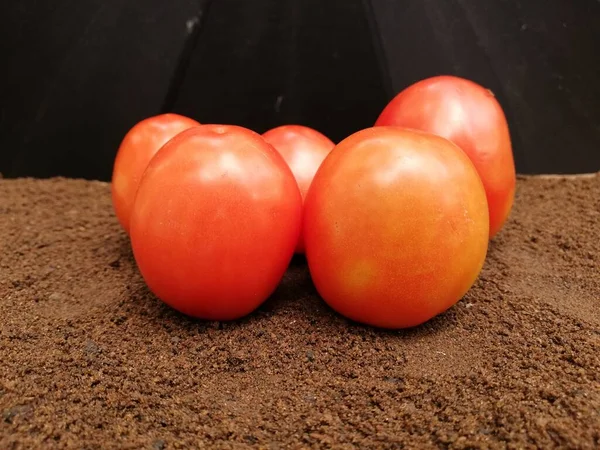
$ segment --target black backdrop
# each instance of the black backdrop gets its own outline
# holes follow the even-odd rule
[[[600,49],[600,2],[593,0],[258,0],[59,0],[50,1],[22,0],[0,4],[0,172],[7,176],[67,176],[109,180],[116,148],[127,129],[144,117],[167,111],[181,112],[202,122],[238,123],[260,132],[282,123],[302,123],[316,128],[337,141],[355,131],[371,125],[392,95],[418,79],[439,74],[453,74],[470,78],[492,89],[504,107],[511,127],[517,170],[522,173],[566,173],[600,171],[600,59],[593,50]]]

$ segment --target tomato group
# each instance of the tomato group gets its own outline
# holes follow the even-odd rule
[[[168,305],[189,316],[211,320],[233,320],[251,313],[276,290],[294,253],[305,253],[312,281],[321,297],[337,312],[354,321],[382,328],[396,329],[417,326],[452,307],[471,288],[483,267],[490,239],[501,229],[511,210],[515,195],[516,176],[508,125],[501,106],[490,91],[469,80],[451,76],[439,76],[420,81],[402,91],[388,103],[373,126],[352,134],[337,145],[315,129],[299,125],[279,126],[261,134],[236,125],[201,125],[193,119],[174,114],[164,114],[141,121],[128,132],[119,147],[113,168],[112,195],[115,213],[130,238],[135,261],[149,289]]]
[[[202,125],[182,132],[166,144],[150,162],[141,180],[131,215],[130,236],[135,259],[145,281],[155,295],[174,308],[193,317],[214,320],[230,320],[244,316],[259,306],[277,287],[293,255],[300,231],[302,208],[301,196],[294,176],[282,157],[255,132],[237,126],[215,125]]]
[[[490,237],[494,236],[502,227],[510,213],[514,199],[516,176],[509,130],[503,110],[491,91],[469,80],[452,76],[438,76],[419,81],[398,94],[384,109],[376,122],[375,126],[398,126],[425,131],[445,137],[459,146],[469,157],[474,164],[481,178],[485,188],[489,207],[490,223]]]
[[[304,198],[315,174],[322,162],[335,145],[332,141],[318,131],[308,127],[297,125],[285,125],[269,130],[262,135],[264,139],[276,149],[283,157],[291,169],[296,179],[303,198]],[[296,249],[296,253],[304,253],[304,243],[302,231]]]
[[[488,247],[489,223],[488,209],[484,187],[470,159],[456,145],[441,137],[422,132],[393,127],[375,127],[355,133],[338,144],[322,164],[311,185],[305,201],[304,220],[306,255],[312,279],[321,297],[335,310],[353,320],[378,327],[393,328],[411,327],[422,323],[453,306],[474,283],[483,265]]]
[[[189,128],[200,125],[194,120],[180,115],[168,113],[148,118],[136,124],[125,136],[119,148],[114,162],[111,187],[113,204],[117,218],[125,231],[129,233],[129,226],[130,216],[139,182],[150,160],[155,154],[166,142],[179,133]]]

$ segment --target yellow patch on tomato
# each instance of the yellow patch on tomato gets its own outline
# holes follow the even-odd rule
[[[344,278],[344,284],[350,293],[357,293],[369,289],[375,277],[375,270],[372,262],[365,260],[353,262],[348,265],[342,275]]]

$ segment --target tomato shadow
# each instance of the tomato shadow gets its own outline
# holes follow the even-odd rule
[[[344,319],[347,323],[352,332],[360,334],[375,334],[381,337],[392,339],[418,340],[433,335],[446,332],[456,327],[459,322],[457,304],[446,311],[419,325],[407,328],[397,329],[392,329],[380,328],[373,326],[367,325],[348,319]]]
[[[123,232],[119,237],[118,250],[118,257],[120,262],[131,266],[135,266],[136,264],[133,253],[130,240],[127,234]]]
[[[281,281],[271,296],[253,312],[242,318],[229,321],[212,321],[194,318],[179,312],[163,302],[150,291],[137,270],[129,242],[126,238],[121,244],[120,251],[121,270],[126,266],[135,273],[130,278],[129,294],[130,312],[135,318],[143,321],[150,327],[160,327],[179,332],[188,333],[200,333],[210,330],[230,330],[242,327],[263,327],[276,316],[309,316],[320,310],[324,310],[324,303],[318,296],[310,278],[307,265],[303,256],[294,257]]]
[[[267,330],[272,322],[304,322],[309,326],[315,326],[316,332],[326,335],[326,339],[334,339],[341,333],[360,336],[365,339],[399,339],[408,341],[422,339],[435,334],[442,333],[456,326],[460,320],[460,307],[456,305],[445,312],[418,326],[410,328],[397,330],[384,329],[362,324],[344,317],[328,306],[318,293],[312,281],[305,257],[297,254],[292,259],[286,272],[278,286],[271,296],[253,312],[242,318],[230,321],[210,321],[193,318],[179,312],[158,299],[148,288],[139,275],[132,281],[134,285],[130,297],[133,307],[131,312],[135,314],[149,326],[164,328],[177,334],[200,334],[208,332],[234,330],[240,328],[253,327],[257,330]],[[124,239],[121,245],[121,258],[135,269],[135,263],[128,240]]]
[[[269,316],[282,314],[303,315],[301,314],[309,315],[321,310],[323,305],[322,299],[320,299],[312,281],[306,260],[303,255],[295,255],[281,281],[273,293],[258,309],[256,313],[265,316]]]
[[[364,336],[376,336],[393,339],[419,339],[432,335],[442,333],[457,327],[461,319],[461,309],[460,302],[426,322],[417,326],[403,329],[386,329],[360,323],[343,316],[328,305],[320,296],[311,279],[305,257],[296,255],[292,261],[286,275],[273,295],[257,310],[264,315],[284,313],[293,317],[297,315],[308,317],[310,322],[324,327],[332,333],[347,332]]]
[[[130,286],[128,315],[127,319],[148,330],[161,331],[166,331],[175,336],[201,334],[210,329],[224,329],[224,322],[209,321],[195,318],[186,315],[176,310],[165,303],[152,293],[140,276],[138,280],[132,280]]]
[[[302,267],[307,266],[307,260],[305,255],[303,254],[294,254],[290,262],[289,267],[290,268]]]

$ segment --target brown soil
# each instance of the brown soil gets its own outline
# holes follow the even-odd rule
[[[108,184],[73,180],[0,180],[0,448],[134,448],[163,449],[199,447],[224,448],[393,448],[598,448],[600,440],[600,175],[580,178],[520,178],[515,210],[505,229],[491,245],[486,265],[474,288],[451,311],[412,331],[386,332],[352,324],[334,313],[316,296],[303,261],[294,261],[276,295],[250,317],[234,323],[202,323],[177,314],[150,295],[138,273],[128,243],[112,212]]]

